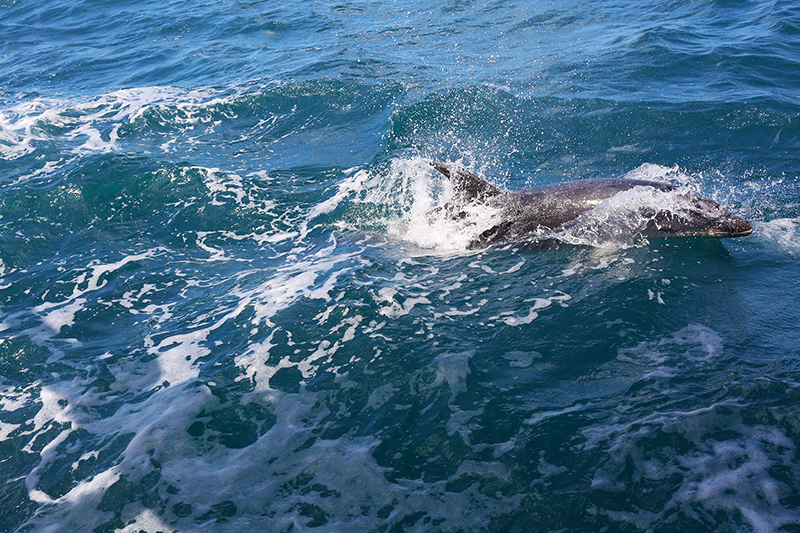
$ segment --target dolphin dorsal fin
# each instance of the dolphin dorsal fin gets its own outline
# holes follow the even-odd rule
[[[457,194],[461,196],[464,201],[481,201],[493,196],[500,195],[503,191],[486,182],[486,181],[462,167],[432,160],[431,165],[440,172],[450,179]]]

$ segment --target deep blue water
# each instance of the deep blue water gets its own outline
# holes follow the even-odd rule
[[[418,2],[144,2],[0,0],[0,531],[441,532],[747,532],[800,532],[800,60],[800,5],[791,1]],[[665,181],[703,193],[754,224],[755,232],[746,238],[652,240],[613,233],[624,209],[612,201],[562,247],[530,250],[518,242],[476,251],[465,247],[482,227],[429,215],[453,194],[450,185],[427,164],[432,159],[459,162],[503,188],[518,189],[582,178],[632,177]]]

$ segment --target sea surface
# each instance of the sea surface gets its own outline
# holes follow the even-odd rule
[[[800,5],[794,0],[641,0],[217,1],[0,0],[0,531],[31,532],[783,532],[800,532]],[[754,233],[746,238],[647,240],[635,229],[620,200],[607,202],[553,247],[527,247],[524,239],[476,251],[467,248],[489,215],[465,222],[435,215],[453,194],[452,186],[428,164],[432,159],[461,164],[501,188],[520,189],[584,178],[639,178],[664,181],[702,193],[753,223]]]

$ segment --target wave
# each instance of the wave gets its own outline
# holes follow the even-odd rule
[[[360,146],[358,150],[345,150],[347,162],[372,158],[380,142],[380,135],[372,142],[363,140],[363,129],[381,131],[402,86],[389,83],[373,85],[348,84],[334,80],[316,80],[297,84],[274,83],[222,90],[214,89],[187,90],[171,87],[147,87],[117,91],[81,102],[36,98],[18,103],[0,111],[0,161],[28,162],[42,154],[48,154],[48,163],[29,163],[35,170],[15,177],[16,182],[54,172],[77,156],[105,153],[139,154],[167,159],[192,157],[196,162],[211,163],[221,157],[237,162],[261,163],[263,167],[252,171],[313,165],[315,160],[330,165],[344,158],[338,155],[342,146]],[[316,148],[311,153],[304,148],[311,144]]]
[[[758,231],[766,241],[774,243],[794,257],[800,256],[800,218],[780,218],[758,224]]]

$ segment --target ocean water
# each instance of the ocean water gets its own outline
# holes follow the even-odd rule
[[[550,532],[798,532],[800,524],[800,6],[792,0],[602,1],[378,1],[211,2],[75,0],[0,0],[0,530],[12,532]],[[623,228],[627,198],[609,201],[552,248],[530,249],[517,241],[479,251],[466,248],[490,215],[477,209],[471,224],[431,216],[454,192],[428,163],[434,159],[460,163],[502,188],[520,189],[582,178],[634,177],[668,182],[706,194],[754,225],[747,238],[647,240]]]

